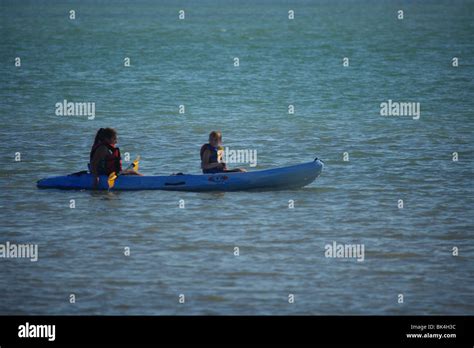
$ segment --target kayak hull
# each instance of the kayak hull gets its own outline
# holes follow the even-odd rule
[[[158,190],[202,192],[256,190],[264,191],[269,190],[281,190],[299,188],[311,183],[321,174],[324,164],[317,158],[315,161],[286,167],[243,173],[225,173],[194,175],[148,176],[127,176],[123,175],[118,177],[112,190],[116,191],[123,190]],[[76,189],[93,189],[93,176],[88,173],[79,173],[65,176],[60,176],[42,179],[37,182],[37,188]],[[107,176],[100,176],[98,190],[108,190]]]

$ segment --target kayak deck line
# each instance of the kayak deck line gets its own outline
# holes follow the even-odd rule
[[[127,176],[123,175],[118,177],[112,190],[116,191],[125,190],[157,190],[203,192],[220,191],[240,191],[247,190],[268,191],[301,188],[313,182],[321,173],[324,166],[323,162],[316,158],[314,161],[290,166],[241,173],[235,172],[227,172],[211,174],[186,174],[163,176]],[[93,189],[93,175],[85,171],[59,176],[42,179],[37,182],[37,188],[75,189],[84,190]],[[108,190],[107,176],[100,176],[99,183],[96,189],[101,190]]]

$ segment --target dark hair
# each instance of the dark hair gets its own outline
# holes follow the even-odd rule
[[[95,137],[93,146],[97,145],[100,142],[102,142],[106,139],[110,139],[115,136],[116,138],[117,134],[117,133],[115,129],[111,128],[100,128],[97,132]]]

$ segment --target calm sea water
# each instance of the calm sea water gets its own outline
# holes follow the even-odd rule
[[[41,2],[21,3],[1,1],[0,6],[0,135],[1,213],[0,243],[38,243],[40,260],[0,259],[0,314],[474,314],[474,190],[473,185],[474,163],[474,42],[473,1],[239,1]],[[117,128],[122,151],[141,156],[141,172],[150,174],[199,173],[199,149],[212,129],[223,130],[225,145],[238,149],[257,149],[259,169],[311,161],[317,155],[327,164],[321,177],[305,189],[283,192],[206,194],[151,191],[110,193],[36,189],[36,179],[85,169],[94,132],[105,125]],[[421,118],[380,116],[380,102],[389,100],[421,103]],[[325,245],[333,242],[365,244],[365,260],[325,258]],[[55,103],[64,101],[96,102],[96,119],[77,116],[55,116]],[[177,20],[180,9],[185,9],[186,20]],[[186,304],[178,304],[178,294],[185,294]],[[349,57],[350,67],[342,67],[342,58]],[[76,20],[68,19],[70,9],[76,10]],[[288,10],[295,10],[295,20],[288,20]],[[459,67],[452,67],[452,57],[459,57]],[[404,10],[404,20],[396,19],[399,9]],[[124,57],[131,58],[131,67],[124,67]],[[288,304],[288,294],[295,294],[295,303]],[[287,114],[289,104],[295,106],[295,114]],[[288,200],[295,200],[295,209],[288,209]],[[76,304],[68,303],[71,294],[76,294]],[[130,257],[123,256],[125,246],[131,249]],[[15,57],[21,57],[21,67],[15,67]],[[178,105],[185,105],[185,114],[178,113]],[[21,162],[14,161],[16,151],[21,153]],[[404,304],[397,303],[399,293],[404,295]],[[452,256],[453,247],[459,248],[459,256]],[[452,161],[453,152],[458,152],[459,161]],[[240,256],[234,256],[234,247],[240,247]],[[239,57],[240,67],[234,67],[234,58]],[[343,152],[348,152],[349,161],[343,161]],[[186,209],[177,207],[182,198]],[[73,198],[77,208],[68,208]],[[403,210],[396,205],[403,198]]]

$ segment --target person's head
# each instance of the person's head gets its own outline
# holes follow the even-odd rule
[[[111,128],[101,128],[97,131],[95,139],[94,144],[97,144],[99,142],[103,142],[107,143],[111,145],[115,145],[117,142],[117,133],[115,129]]]
[[[222,133],[218,131],[212,131],[209,135],[209,144],[214,147],[217,147],[222,144]]]

